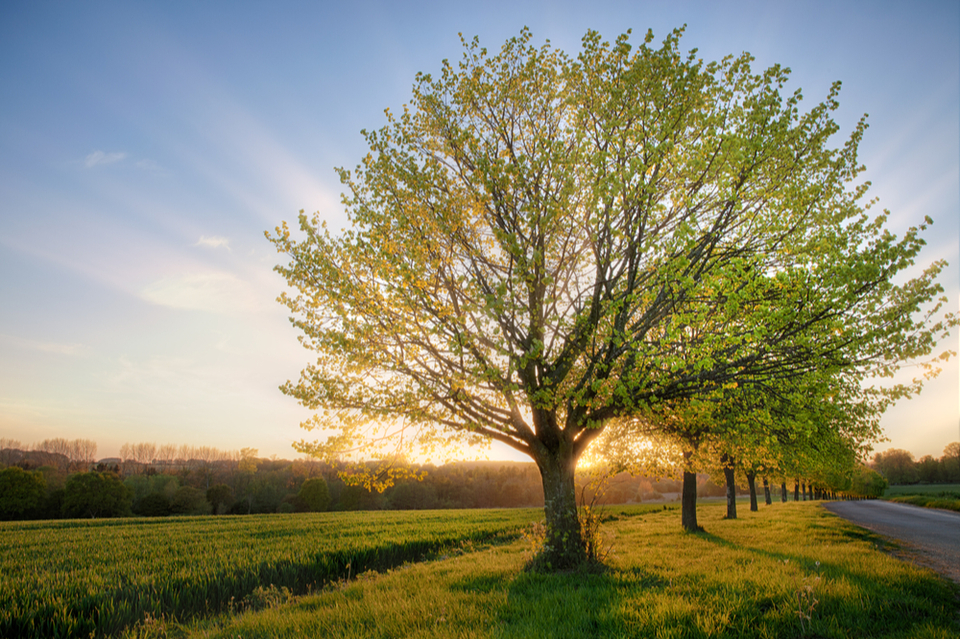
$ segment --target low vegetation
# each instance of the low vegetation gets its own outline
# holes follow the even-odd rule
[[[888,488],[884,495],[885,499],[895,502],[910,504],[923,507],[932,508],[946,509],[960,512],[960,484],[919,485],[895,485]]]
[[[539,510],[295,514],[207,518],[38,522],[0,525],[0,544],[4,545],[0,635],[9,636],[368,637],[615,637],[746,636],[957,637],[957,588],[934,574],[888,556],[884,541],[823,511],[816,502],[777,504],[737,520],[725,520],[723,505],[705,505],[700,511],[705,534],[683,533],[677,509],[661,506],[610,507],[599,511],[601,551],[607,569],[593,573],[547,575],[523,571],[533,552],[530,522],[543,516]]]

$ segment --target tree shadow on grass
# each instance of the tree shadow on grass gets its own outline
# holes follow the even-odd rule
[[[933,575],[893,570],[886,574],[870,568],[870,563],[831,561],[826,552],[820,560],[800,552],[782,552],[733,541],[711,532],[691,534],[708,546],[720,546],[734,554],[722,568],[701,559],[700,553],[691,548],[692,569],[685,573],[642,565],[623,566],[600,573],[520,574],[513,577],[507,574],[475,576],[454,585],[454,589],[477,593],[490,593],[506,588],[506,600],[482,635],[497,637],[893,637],[956,636],[958,631],[956,588]],[[839,528],[836,541],[863,541],[880,546],[885,540],[855,528]],[[755,563],[757,575],[750,574]]]
[[[756,625],[766,622],[795,625],[798,634],[819,636],[920,637],[943,634],[956,635],[960,629],[957,613],[960,602],[960,588],[938,576],[925,573],[894,571],[888,574],[879,574],[866,568],[869,564],[856,562],[832,562],[826,559],[828,552],[820,560],[798,553],[776,552],[731,541],[711,533],[698,533],[701,539],[737,552],[781,563],[790,583],[787,589],[789,599],[773,598],[758,618],[757,611],[764,608],[762,600],[745,601],[741,606],[731,607],[731,620],[753,621],[751,626],[736,625],[749,635],[756,635]],[[843,523],[837,531],[839,541],[866,542],[882,552],[897,548],[895,544],[866,530]],[[832,589],[837,583],[844,588]]]

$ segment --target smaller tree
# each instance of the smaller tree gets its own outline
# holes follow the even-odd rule
[[[887,480],[877,472],[861,464],[858,468],[853,480],[850,492],[857,497],[874,498],[878,498],[882,496],[888,486]]]
[[[960,482],[960,442],[954,442],[947,445],[943,451],[943,455],[940,461],[941,465],[941,481],[951,483]]]
[[[918,460],[916,465],[918,480],[923,483],[938,483],[940,480],[940,463],[930,455],[925,455]]]
[[[129,514],[131,506],[131,492],[116,475],[111,473],[89,472],[75,474],[67,480],[62,507],[63,516],[67,518],[84,518],[119,517]]]
[[[891,485],[916,483],[918,478],[916,464],[911,453],[901,449],[890,449],[884,452],[877,453],[874,458],[874,466],[887,480]]]
[[[177,515],[205,515],[211,513],[211,506],[206,497],[204,492],[194,487],[187,486],[183,486],[176,491],[170,502],[170,509],[172,514]]]
[[[46,494],[46,483],[43,475],[38,472],[29,472],[17,467],[8,467],[0,471],[0,519],[7,520],[25,519],[35,517],[42,508]]]
[[[316,512],[322,512],[328,509],[331,501],[328,487],[326,481],[321,477],[306,479],[297,495],[301,503],[305,506],[307,511]]]
[[[170,499],[162,493],[152,493],[135,502],[133,508],[133,512],[137,515],[147,517],[162,517],[171,515],[171,506]]]
[[[209,488],[206,493],[206,499],[210,504],[214,515],[226,513],[234,501],[234,492],[227,484],[219,483]]]

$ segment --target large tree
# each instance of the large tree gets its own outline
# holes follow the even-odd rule
[[[331,232],[319,217],[300,216],[301,239],[284,224],[268,237],[291,261],[278,267],[292,290],[280,296],[317,360],[281,389],[318,413],[303,426],[326,431],[326,441],[298,443],[299,450],[319,456],[383,454],[383,445],[495,439],[533,458],[542,473],[547,528],[546,561],[555,568],[577,564],[584,556],[575,498],[574,471],[579,457],[610,420],[664,400],[688,398],[731,384],[785,376],[818,366],[891,369],[899,360],[928,353],[945,326],[914,315],[938,293],[939,262],[900,287],[891,280],[913,260],[922,245],[915,229],[899,240],[860,204],[867,187],[855,185],[857,145],[866,125],[862,120],[841,149],[827,145],[839,127],[829,118],[840,86],[834,85],[825,101],[802,113],[800,94],[780,95],[789,71],[778,66],[753,74],[748,54],[710,64],[679,51],[680,29],[652,47],[652,32],[635,48],[625,34],[611,44],[589,31],[575,60],[547,44],[535,48],[526,29],[494,55],[469,41],[459,63],[444,62],[440,76],[418,75],[410,104],[378,131],[364,132],[371,151],[354,171],[340,170],[351,227]]]

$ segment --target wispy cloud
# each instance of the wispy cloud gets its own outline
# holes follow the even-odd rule
[[[134,166],[139,170],[158,175],[164,175],[167,173],[165,169],[151,159],[146,158],[137,161]]]
[[[123,160],[128,155],[124,152],[111,152],[107,153],[97,150],[85,157],[84,163],[87,168],[92,168],[99,165],[106,165],[115,163]]]
[[[201,236],[198,242],[193,246],[204,246],[216,249],[216,248],[223,247],[229,251],[230,249],[228,238],[220,236],[213,236],[209,237],[205,236]]]
[[[0,334],[0,341],[6,342],[21,348],[53,354],[69,356],[78,356],[83,355],[89,352],[89,348],[81,344],[68,344],[27,339],[9,335]]]
[[[254,292],[251,283],[245,282],[229,273],[196,273],[162,279],[142,289],[140,295],[144,300],[167,307],[231,314],[262,310],[265,305]]]

